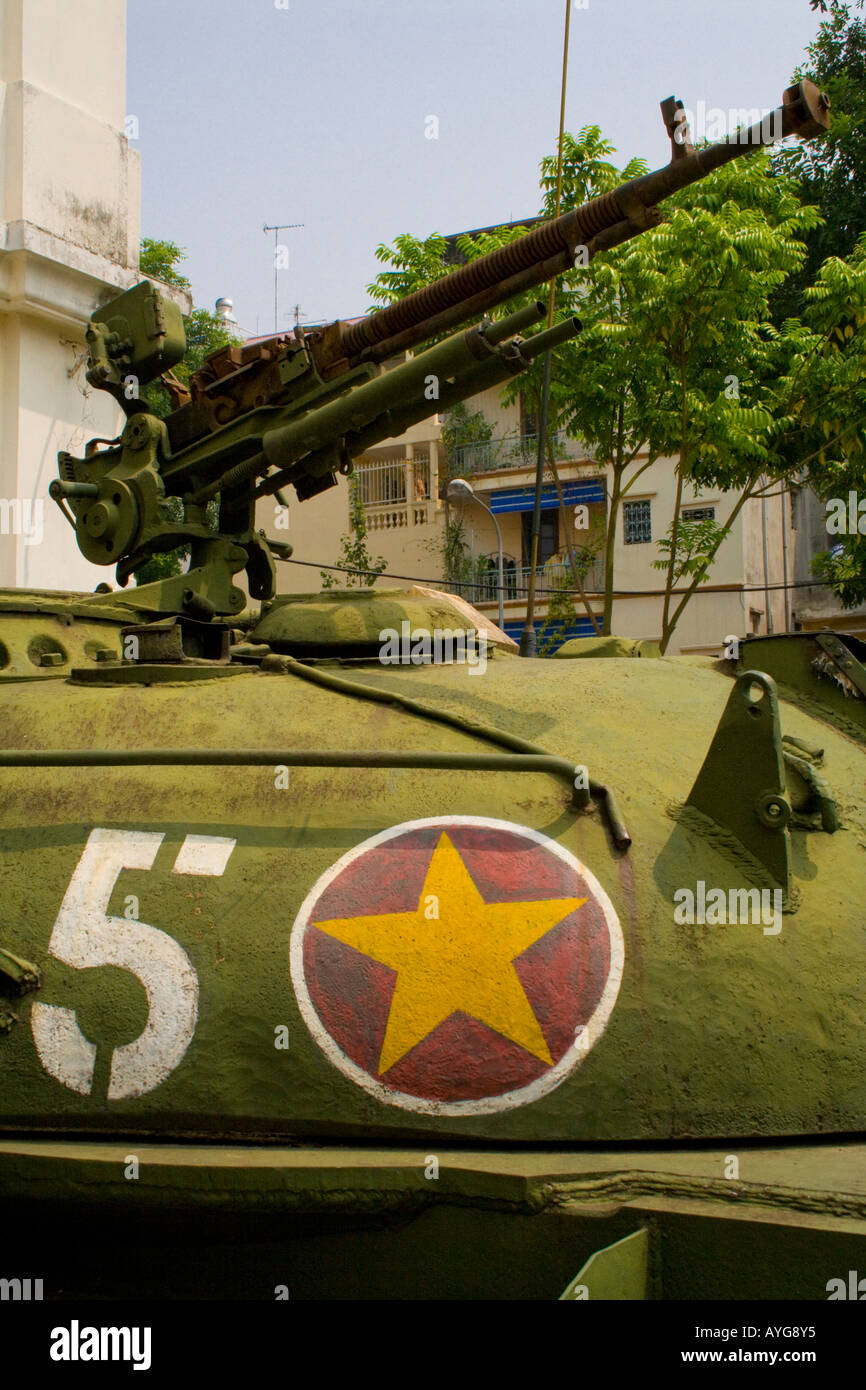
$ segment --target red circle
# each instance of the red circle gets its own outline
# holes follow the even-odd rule
[[[551,1065],[466,1013],[453,1013],[382,1074],[378,1068],[397,972],[317,928],[317,921],[417,911],[430,861],[443,832],[448,835],[485,902],[529,902],[565,898],[586,899],[512,962],[556,1067],[596,1011],[611,970],[610,934],[604,912],[588,883],[574,866],[534,839],[503,828],[442,822],[408,830],[359,854],[330,881],[312,906],[303,939],[303,968],[309,996],[320,1022],[345,1055],[374,1080],[421,1100],[445,1103],[478,1100],[523,1088],[552,1070]]]

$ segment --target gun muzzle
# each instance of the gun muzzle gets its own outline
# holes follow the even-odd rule
[[[481,330],[487,342],[494,346],[519,333],[525,328],[529,327],[545,316],[546,310],[545,306],[540,300],[533,303],[501,320],[491,321],[481,326]]]
[[[575,337],[582,330],[582,323],[577,317],[571,317],[566,319],[550,328],[520,343],[519,349],[522,357],[530,360],[547,351],[552,350]]]

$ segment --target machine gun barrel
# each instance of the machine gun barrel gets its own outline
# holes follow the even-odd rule
[[[322,476],[333,469],[335,441],[340,441],[347,457],[355,457],[369,445],[402,432],[405,428],[428,417],[434,408],[442,409],[525,369],[537,354],[562,343],[580,331],[580,321],[571,318],[527,340],[511,335],[544,316],[544,305],[537,301],[500,321],[485,323],[456,334],[384,374],[380,374],[283,425],[267,430],[261,437],[261,449],[200,488],[190,499],[200,505],[220,493],[272,468],[279,470],[259,484],[256,497],[268,495],[294,479],[294,465],[303,459],[303,471],[312,477]]]
[[[807,139],[829,128],[829,100],[811,81],[804,80],[785,91],[782,105],[757,123],[699,151],[690,146],[681,104],[670,98],[661,107],[672,142],[672,160],[667,166],[635,179],[555,219],[544,221],[521,237],[353,324],[339,324],[340,353],[351,364],[366,360],[380,361],[573,267],[578,246],[586,248],[587,259],[642,232],[661,221],[656,205],[675,191],[701,179],[728,162],[793,134]]]
[[[504,351],[475,366],[442,387],[436,403],[440,414],[455,404],[501,383],[526,369],[533,359],[548,349],[552,350],[576,336],[582,328],[580,320],[570,317],[550,329],[525,340],[517,340]],[[430,402],[416,400],[405,407],[389,412],[387,419],[381,418],[368,428],[354,435],[351,441],[352,455],[356,456],[385,437],[394,437],[430,415]],[[273,490],[268,479],[267,491]]]
[[[580,331],[582,326],[581,321],[575,317],[569,317],[545,331],[535,335],[530,339],[520,344],[520,353],[525,358],[531,360],[549,350],[554,350],[577,335]]]
[[[463,376],[477,366],[502,357],[506,349],[491,340],[485,328],[472,328],[448,338],[388,372],[378,376],[299,419],[264,433],[262,447],[271,465],[281,468],[305,454],[328,446],[335,440],[363,429],[396,408],[416,402],[423,412],[420,418],[426,418],[436,406],[440,384]]]
[[[501,344],[507,339],[533,324],[545,316],[546,310],[545,306],[540,300],[533,303],[501,320],[492,321],[484,325],[483,332],[487,342],[493,345]]]

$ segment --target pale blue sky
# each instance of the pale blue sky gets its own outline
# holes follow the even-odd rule
[[[556,145],[565,0],[128,0],[128,111],[140,120],[143,234],[174,240],[189,250],[185,266],[197,301],[211,308],[218,294],[230,295],[243,328],[264,333],[273,329],[273,234],[263,234],[262,223],[303,222],[303,229],[284,233],[291,265],[280,273],[280,328],[289,327],[295,302],[307,320],[350,317],[368,309],[365,287],[378,271],[374,248],[401,233],[456,232],[537,212],[538,163]],[[657,103],[673,92],[690,108],[775,107],[818,26],[806,0],[587,0],[573,0],[566,124],[571,131],[596,122],[617,147],[619,163],[638,153],[656,167],[669,157]],[[432,114],[439,119],[439,140],[425,139],[425,120]]]

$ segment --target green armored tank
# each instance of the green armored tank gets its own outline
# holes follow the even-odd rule
[[[866,1262],[866,1072],[863,895],[866,837],[866,675],[858,652],[837,635],[812,652],[745,645],[742,669],[616,649],[607,660],[521,661],[458,616],[447,597],[386,590],[280,597],[275,567],[289,553],[254,530],[255,501],[293,485],[301,501],[332,485],[364,448],[429,415],[424,379],[440,377],[440,409],[503,379],[579,329],[574,321],[525,337],[539,307],[496,321],[478,315],[572,265],[578,245],[593,254],[651,226],[660,198],[762,142],[766,126],[693,154],[679,147],[670,166],[576,210],[370,318],[217,353],[159,421],[124,384],[165,375],[184,351],[179,315],[146,283],[93,315],[89,380],[116,395],[128,417],[121,439],[62,456],[52,490],[90,560],[115,567],[119,589],[99,594],[0,594],[0,1173],[6,1250],[38,1262],[46,1297],[825,1298],[829,1281]],[[404,628],[450,638],[450,654],[384,662],[381,634]],[[815,134],[827,121],[818,92],[802,82],[779,111],[783,133]],[[187,574],[127,588],[147,558],[183,544],[192,550]],[[379,363],[470,321],[474,322],[384,374]]]

